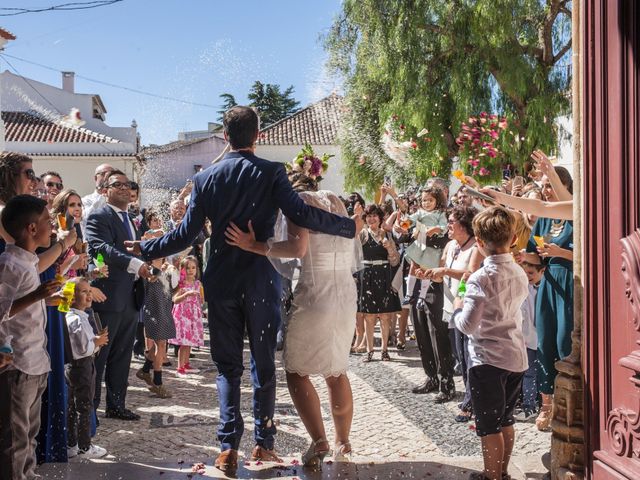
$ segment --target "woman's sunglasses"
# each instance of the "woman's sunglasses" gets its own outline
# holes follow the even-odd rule
[[[28,169],[23,172],[29,180],[33,181],[37,180],[37,177],[34,170],[32,169]]]
[[[63,189],[63,185],[62,183],[54,182],[46,182],[46,187],[51,188],[55,187],[56,188],[59,190],[61,190]]]

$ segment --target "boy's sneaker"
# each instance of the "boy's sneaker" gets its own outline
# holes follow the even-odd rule
[[[185,367],[178,367],[176,370],[176,374],[179,376],[183,376],[187,375],[187,373]]]
[[[535,416],[535,412],[531,410],[527,409],[523,409],[523,410],[514,415],[514,419],[519,422],[526,422],[534,418]]]
[[[71,447],[67,447],[67,452],[68,460],[77,456],[79,451],[78,445],[75,445]]]
[[[81,458],[86,459],[101,458],[107,455],[107,450],[103,448],[93,444],[91,444],[89,448],[85,451],[81,450],[78,451],[78,457]]]
[[[200,370],[199,368],[195,368],[190,365],[190,363],[186,363],[184,367],[184,370],[188,373],[195,373],[200,372]]]
[[[150,372],[144,372],[141,367],[136,373],[137,378],[142,380],[148,384],[150,386],[154,385],[153,384],[153,380],[152,376]]]
[[[165,384],[159,385],[157,385],[153,384],[152,386],[148,387],[151,392],[154,393],[157,397],[165,399],[166,398],[170,398],[173,396],[172,395],[164,385]]]

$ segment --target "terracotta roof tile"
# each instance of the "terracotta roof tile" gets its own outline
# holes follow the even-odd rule
[[[41,142],[56,143],[60,142],[87,143],[120,143],[117,139],[82,128],[75,128],[61,125],[43,117],[33,112],[2,112],[2,119],[5,125],[5,139],[9,142]]]
[[[17,38],[10,32],[0,27],[0,37],[5,39],[8,40],[14,40]]]
[[[327,97],[265,128],[262,132],[258,141],[258,145],[303,145],[307,143],[314,145],[336,145],[343,107],[343,98],[334,93]]]

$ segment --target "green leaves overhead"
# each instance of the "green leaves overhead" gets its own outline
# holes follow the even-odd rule
[[[508,118],[511,134],[499,143],[506,162],[520,167],[535,147],[552,152],[557,146],[556,118],[569,112],[568,92],[570,83],[570,2],[566,0],[487,0],[344,0],[342,10],[325,39],[325,46],[330,54],[328,66],[345,79],[347,112],[341,138],[347,184],[353,189],[373,190],[387,174],[404,183],[423,183],[429,176],[449,174],[451,159],[459,153],[456,139],[460,133],[462,123],[484,111]],[[394,114],[405,127],[406,140],[414,140],[419,146],[411,152],[408,166],[401,167],[386,154],[381,146],[386,124]],[[417,132],[427,129],[429,141],[418,141]]]

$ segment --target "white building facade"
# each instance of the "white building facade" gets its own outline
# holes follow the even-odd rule
[[[112,127],[105,123],[107,111],[99,95],[75,93],[73,72],[62,72],[62,88],[52,86],[5,71],[0,74],[0,93],[2,100],[2,119],[5,135],[4,149],[25,154],[33,158],[35,172],[39,174],[49,170],[59,172],[66,186],[76,189],[82,196],[94,190],[93,174],[97,165],[108,163],[123,171],[132,179],[137,179],[139,139],[135,123],[129,127]],[[81,118],[76,118],[78,112]]]

